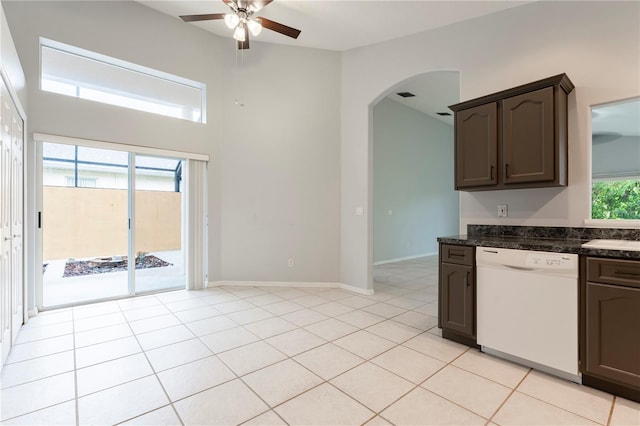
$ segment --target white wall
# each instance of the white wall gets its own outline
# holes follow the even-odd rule
[[[459,195],[454,189],[454,134],[452,126],[393,100],[385,98],[373,107],[373,180],[374,262],[434,254],[438,252],[437,236],[457,234],[459,225]]]
[[[222,218],[221,237],[221,275],[224,280],[304,282],[339,282],[339,200],[340,180],[339,143],[340,55],[336,52],[265,44],[261,44],[254,54],[237,57],[240,69],[236,70],[236,52],[231,50],[226,51],[224,76],[226,86],[222,98],[221,173]],[[288,268],[288,259],[293,259],[294,267]],[[259,44],[252,41],[251,50]]]
[[[460,228],[464,232],[468,223],[581,226],[588,216],[590,183],[590,105],[639,95],[640,86],[640,2],[590,2],[536,2],[502,12],[408,37],[345,52],[342,59],[341,226],[341,283],[368,289],[372,288],[370,269],[372,256],[371,127],[371,106],[378,96],[396,83],[412,76],[432,70],[452,69],[461,71],[461,101],[565,72],[577,87],[569,98],[569,187],[562,189],[555,188],[463,193],[461,197]],[[499,221],[494,215],[498,203],[509,204],[510,217]],[[355,206],[366,206],[364,216],[355,216]]]
[[[339,101],[340,55],[332,52],[256,43],[244,55],[244,64],[240,68],[247,78],[236,78],[236,54],[234,40],[220,37],[134,2],[109,1],[31,2],[4,0],[3,4],[29,84],[28,92],[30,131],[206,154],[210,155],[209,170],[209,280],[255,280],[338,281],[339,207]],[[40,36],[205,83],[207,87],[207,123],[202,124],[135,111],[40,91],[38,40]],[[239,89],[247,91],[246,106],[240,112],[233,103]],[[299,259],[293,269],[286,266],[289,258]],[[32,173],[35,165],[32,160],[27,166]],[[28,145],[33,155],[33,144],[30,136]],[[28,193],[36,191],[32,183]]]

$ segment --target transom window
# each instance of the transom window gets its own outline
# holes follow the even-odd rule
[[[86,50],[47,39],[41,38],[41,90],[108,104],[202,123],[206,122],[205,108],[206,90],[205,84]]]

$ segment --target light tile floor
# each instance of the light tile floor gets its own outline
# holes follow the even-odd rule
[[[640,425],[640,404],[542,374],[441,338],[437,325],[437,257],[430,257],[374,267],[376,295],[364,296],[330,288],[223,287],[191,292],[181,291],[47,312],[32,319],[22,331],[2,373],[0,418],[3,424],[158,424],[334,425],[519,424],[552,425],[565,424]]]

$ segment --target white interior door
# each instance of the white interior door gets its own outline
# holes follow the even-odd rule
[[[11,345],[11,254],[12,247],[11,243],[12,235],[11,208],[11,130],[10,107],[7,112],[5,99],[7,92],[3,82],[0,78],[1,88],[1,112],[0,123],[1,128],[0,135],[0,348],[0,365],[3,364],[9,352]]]
[[[23,185],[24,177],[23,157],[23,123],[14,104],[11,102],[12,119],[11,177],[11,248],[11,324],[12,342],[14,341],[23,323],[23,235]]]

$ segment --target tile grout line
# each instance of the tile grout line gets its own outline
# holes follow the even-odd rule
[[[615,407],[615,405],[617,397],[614,394],[612,401],[610,410],[606,424],[608,426],[612,425],[611,424],[612,419]]]
[[[517,389],[528,376],[532,370],[530,367],[528,370],[522,378],[516,385],[516,386],[512,388],[509,394],[502,402],[497,408],[491,416],[489,417],[488,422],[492,422],[497,413],[498,413],[512,396],[516,391]]]
[[[76,349],[75,326],[75,310],[73,309],[71,310],[72,322],[72,330],[73,352],[74,368],[73,372],[74,378],[74,388],[75,396],[74,400],[75,406],[75,422],[76,426],[79,426],[80,422],[79,415],[79,408],[78,387],[77,368]]]

